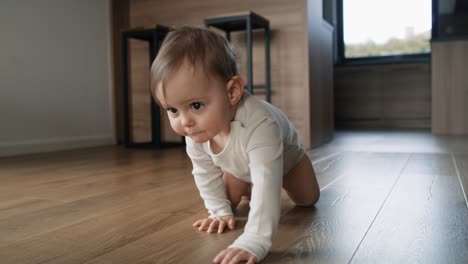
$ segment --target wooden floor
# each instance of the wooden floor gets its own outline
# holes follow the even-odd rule
[[[192,223],[206,214],[190,173],[191,165],[182,148],[165,150],[132,150],[111,146],[0,159],[0,263],[210,263],[214,256],[241,234],[249,206],[243,203],[238,210],[239,224],[236,230],[221,235],[198,232],[191,227]],[[271,251],[263,263],[468,263],[468,209],[462,187],[468,191],[468,138],[435,137],[424,131],[392,132],[348,132],[336,133],[334,141],[320,148],[309,151],[321,186],[321,198],[315,208],[297,208],[284,196],[280,226]]]

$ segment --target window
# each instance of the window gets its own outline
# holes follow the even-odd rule
[[[338,0],[338,54],[341,62],[379,62],[402,61],[420,59],[425,59],[429,58],[432,23],[432,0]]]

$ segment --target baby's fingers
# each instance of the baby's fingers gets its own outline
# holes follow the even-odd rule
[[[207,219],[200,219],[202,220],[197,220],[193,225],[193,227],[197,227],[201,225],[203,222],[204,221]]]
[[[207,228],[210,224],[212,220],[213,219],[211,219],[207,218],[209,219],[204,219],[202,222],[200,227],[199,230],[202,231],[206,230]]]
[[[211,223],[207,231],[208,233],[212,233],[217,226],[218,226],[221,221],[218,219],[214,219]]]
[[[219,234],[223,233],[224,230],[226,226],[226,223],[224,221],[220,221],[218,227],[218,232]]]

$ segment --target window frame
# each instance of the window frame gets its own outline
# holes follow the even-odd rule
[[[345,55],[344,30],[343,23],[343,0],[337,0],[336,4],[337,12],[337,65],[356,65],[379,64],[407,63],[427,62],[430,61],[431,52],[424,53],[404,54],[399,55],[379,56],[374,56],[354,58],[346,58]],[[429,42],[437,36],[436,28],[437,22],[437,11],[438,13],[437,2],[439,0],[432,0],[432,19],[431,38]]]

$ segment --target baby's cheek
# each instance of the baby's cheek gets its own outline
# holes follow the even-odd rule
[[[169,118],[170,124],[172,128],[176,133],[180,134],[182,133],[180,124],[178,124],[177,120],[176,120],[173,118]]]

